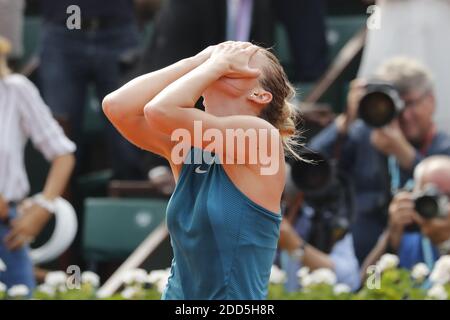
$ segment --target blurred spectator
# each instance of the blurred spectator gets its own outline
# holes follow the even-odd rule
[[[327,64],[327,49],[325,20],[326,8],[326,4],[324,0],[275,0],[278,18],[284,25],[287,32],[294,62],[295,74],[293,81],[297,81],[308,82],[317,80],[325,71]]]
[[[424,191],[431,185],[448,200],[450,199],[450,157],[446,156],[431,156],[420,163],[416,168],[414,173],[415,187],[414,192],[403,191],[397,194],[394,198],[389,207],[389,224],[379,243],[369,256],[364,264],[365,268],[374,263],[383,254],[387,251],[398,255],[400,260],[400,266],[406,268],[411,268],[416,264],[420,262],[426,263],[429,269],[433,269],[434,262],[439,258],[440,254],[448,254],[450,251],[449,245],[450,235],[450,203],[447,202],[442,216],[425,218],[416,211],[414,199],[419,194]]]
[[[279,1],[265,0],[218,0],[214,1],[202,0],[166,0],[155,22],[155,34],[143,57],[140,73],[148,72],[162,68],[181,59],[192,55],[210,45],[216,44],[226,40],[251,41],[267,47],[273,46],[274,42],[275,21],[279,19],[284,25],[289,37],[295,69],[295,81],[312,81],[317,79],[325,70],[327,58],[327,45],[325,37],[325,4],[323,0],[283,0]]]
[[[194,55],[208,46],[217,44],[226,40],[253,41],[264,46],[269,46],[273,45],[274,29],[274,12],[271,0],[218,0],[214,1],[206,0],[166,0],[155,20],[154,35],[144,53],[142,62],[138,74],[150,72],[167,66],[184,58]]]
[[[20,75],[9,73],[6,62],[6,55],[9,51],[9,44],[4,38],[0,37],[0,172],[0,257],[7,265],[7,271],[0,273],[0,281],[5,283],[8,287],[17,284],[24,284],[31,288],[35,285],[32,270],[32,264],[28,255],[28,245],[40,232],[50,218],[49,210],[53,205],[53,200],[62,194],[71,175],[74,164],[74,158],[72,154],[75,150],[75,146],[64,134],[61,128],[51,115],[50,111],[41,98],[37,89],[28,79]],[[52,164],[43,190],[41,195],[27,199],[28,206],[20,205],[29,192],[29,184],[25,170],[24,161],[24,148],[29,137],[34,145]]]
[[[380,28],[369,30],[359,73],[359,77],[367,78],[373,75],[375,69],[382,61],[393,56],[406,55],[419,60],[430,68],[436,80],[436,111],[434,117],[438,128],[450,134],[450,96],[447,91],[450,86],[450,64],[447,59],[450,51],[450,43],[448,39],[448,33],[450,29],[450,0],[431,0],[427,1],[419,0],[376,0],[380,16]]]
[[[12,45],[12,50],[10,55],[8,59],[10,67],[16,69],[21,58],[23,54],[23,43],[22,34],[25,4],[25,0],[2,0],[0,3],[0,36],[2,36],[9,40]]]
[[[88,88],[91,83],[95,84],[96,93],[100,102],[107,93],[115,90],[119,85],[120,77],[119,62],[122,56],[139,45],[139,39],[134,14],[133,0],[116,0],[112,1],[102,0],[95,1],[83,0],[61,0],[57,1],[40,0],[44,20],[40,72],[43,97],[50,107],[55,117],[63,124],[78,147],[77,154],[77,159],[82,159],[82,132],[83,116],[87,98]],[[111,162],[115,179],[141,179],[146,176],[141,167],[140,150],[121,137],[108,121],[105,121],[109,150],[108,158]],[[81,29],[69,29],[66,22],[71,14],[66,12],[70,5],[77,5],[81,12]]]
[[[387,126],[376,129],[370,127],[361,120],[357,120],[359,102],[365,91],[365,81],[361,79],[352,82],[347,101],[347,112],[338,116],[334,122],[313,138],[309,146],[330,158],[337,157],[340,168],[351,177],[356,191],[355,216],[352,231],[356,255],[360,264],[372,249],[387,223],[387,210],[391,197],[391,190],[397,190],[402,187],[411,179],[414,168],[424,157],[436,154],[450,155],[450,137],[436,129],[433,119],[433,114],[436,109],[433,83],[429,71],[415,60],[399,57],[384,62],[376,73],[377,79],[388,81],[400,89],[399,93],[406,106],[402,113]]]
[[[352,237],[350,233],[345,234],[342,238],[336,240],[333,244],[329,252],[323,251],[304,241],[306,235],[310,230],[315,222],[313,212],[311,207],[305,206],[302,210],[300,217],[293,228],[286,219],[283,219],[280,230],[279,248],[290,253],[289,257],[281,255],[281,263],[283,268],[287,273],[287,278],[286,289],[290,291],[296,291],[299,287],[299,283],[297,273],[302,267],[307,267],[311,270],[322,268],[326,268],[334,271],[336,275],[338,283],[342,283],[347,285],[353,290],[357,290],[360,284],[359,279],[359,265],[354,252]]]
[[[139,27],[141,28],[145,27],[145,24],[149,21],[153,19],[155,15],[159,10],[164,0],[134,0],[136,8],[136,13]]]

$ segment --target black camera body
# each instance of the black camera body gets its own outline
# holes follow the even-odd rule
[[[394,85],[388,82],[379,80],[371,80],[366,86],[366,94],[361,99],[359,104],[358,113],[359,117],[362,119],[369,125],[377,128],[382,127],[388,124],[401,113],[405,106],[404,102],[401,97],[399,92]]]
[[[449,200],[447,196],[443,194],[433,185],[429,185],[422,191],[415,194],[414,197],[415,209],[419,215],[421,215],[424,219],[441,218],[445,218],[448,214],[448,206]]]
[[[300,155],[307,161],[298,161],[291,164],[291,178],[296,187],[303,192],[304,196],[305,204],[314,210],[314,215],[312,222],[311,230],[307,241],[320,250],[329,253],[335,242],[339,240],[349,231],[354,209],[353,196],[353,190],[345,174],[341,174],[334,159],[328,159],[323,155],[317,152],[304,152]]]

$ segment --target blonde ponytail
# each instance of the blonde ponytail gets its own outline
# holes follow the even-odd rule
[[[296,93],[294,88],[288,79],[281,65],[275,55],[266,49],[262,50],[270,62],[264,71],[264,76],[261,83],[265,90],[271,92],[273,97],[271,102],[260,112],[260,117],[268,121],[278,129],[282,138],[283,145],[286,155],[298,160],[304,160],[298,153],[297,149],[302,146],[300,139],[300,135],[296,128],[300,120],[299,112],[293,103],[294,98]]]
[[[300,116],[298,110],[293,103],[289,101],[285,101],[282,114],[285,115],[281,117],[281,123],[278,127],[282,140],[283,146],[287,155],[297,160],[303,160],[301,156],[298,154],[298,150],[302,145],[300,138],[300,132],[296,129],[300,121]]]

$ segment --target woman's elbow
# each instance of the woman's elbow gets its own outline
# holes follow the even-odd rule
[[[104,113],[109,119],[113,119],[118,117],[119,115],[119,104],[117,100],[112,94],[109,94],[103,99],[102,104],[102,109]]]
[[[115,109],[116,101],[110,94],[103,98],[102,105],[102,109],[104,114],[109,118],[115,113]]]

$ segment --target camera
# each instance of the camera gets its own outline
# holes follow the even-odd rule
[[[340,239],[348,232],[354,211],[353,192],[350,182],[345,174],[341,173],[334,159],[328,159],[323,155],[317,152],[309,151],[305,151],[300,154],[304,161],[297,161],[291,164],[290,178],[298,190],[302,191],[306,205],[313,209],[314,214],[312,220],[311,230],[307,239],[308,242],[324,252],[329,252],[336,241]]]
[[[405,104],[401,97],[399,92],[393,84],[379,80],[371,80],[366,86],[366,93],[359,102],[358,114],[361,119],[369,125],[376,128],[385,126],[398,116],[404,108]]]
[[[291,176],[294,183],[300,190],[307,194],[319,194],[325,191],[331,183],[333,179],[334,171],[332,164],[322,155],[320,153],[310,152],[302,152],[301,157],[305,160],[295,162],[292,166]]]
[[[448,213],[448,205],[449,201],[447,196],[443,194],[433,185],[429,185],[421,192],[417,193],[414,197],[415,209],[419,215],[426,219],[439,218],[446,217]]]

